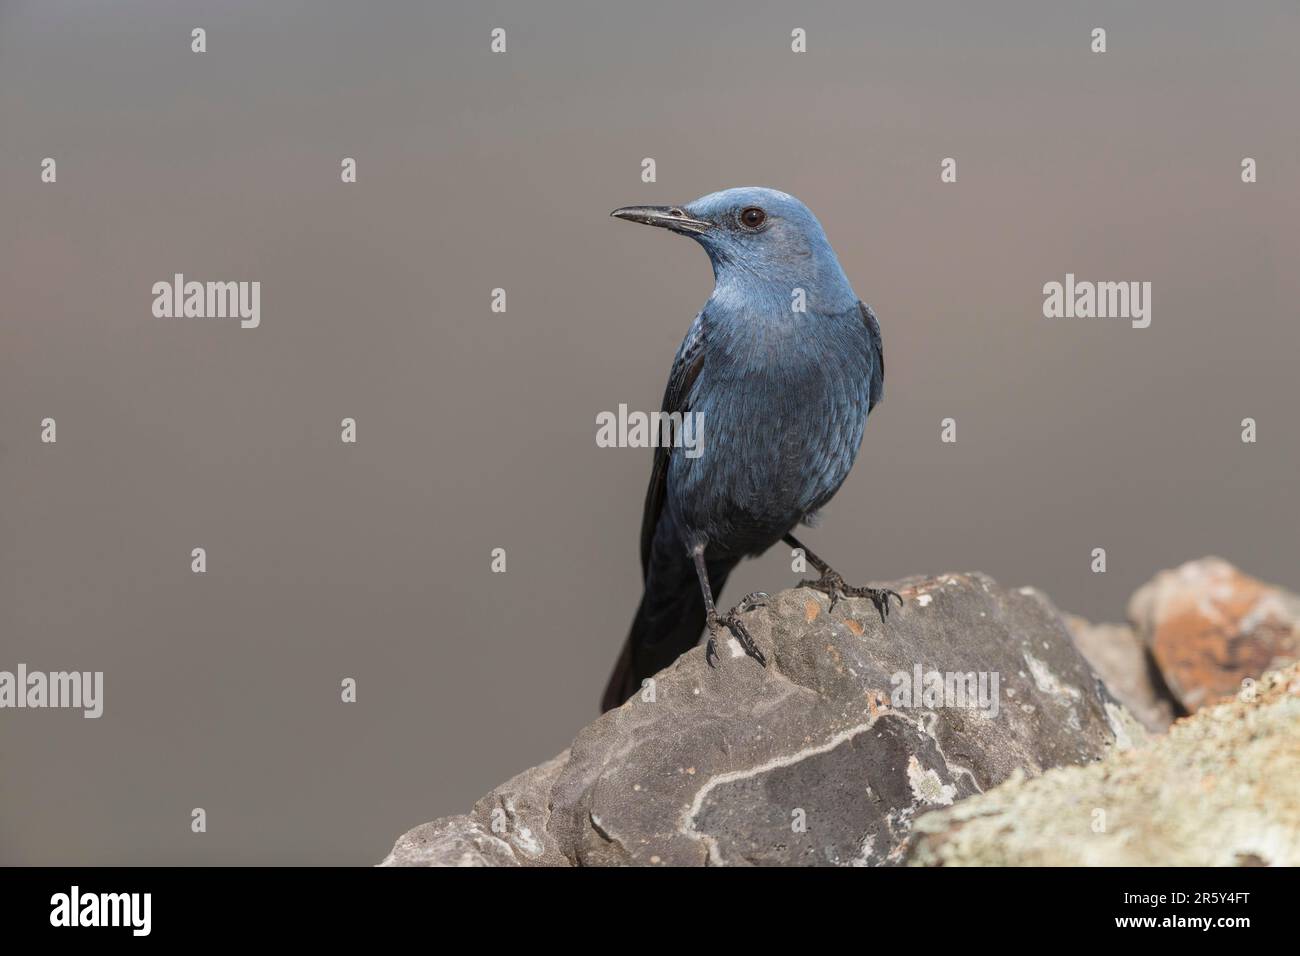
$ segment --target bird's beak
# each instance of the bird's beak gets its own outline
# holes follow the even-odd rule
[[[712,229],[712,223],[693,218],[686,213],[682,207],[674,206],[631,206],[614,210],[610,215],[616,218],[638,223],[666,228],[679,233],[690,235],[697,235]]]

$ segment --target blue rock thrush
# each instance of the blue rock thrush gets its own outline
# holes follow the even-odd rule
[[[766,660],[739,617],[761,604],[766,595],[756,591],[725,615],[716,612],[714,600],[741,557],[760,554],[780,540],[802,550],[820,578],[800,584],[829,594],[832,609],[840,596],[868,596],[884,619],[894,591],[852,587],[790,533],[836,494],[854,464],[868,414],[882,396],[884,372],[880,327],[872,310],[858,299],[813,213],[796,198],[769,188],[743,187],[711,194],[684,206],[641,206],[616,209],[611,216],[691,236],[705,248],[714,269],[715,289],[677,351],[663,402],[664,413],[691,413],[699,424],[703,452],[692,458],[682,447],[657,447],[645,505],[641,537],[644,592],[627,641],[601,701],[604,711],[621,705],[652,675],[697,643],[705,627],[709,634],[706,660],[715,664],[717,632],[726,627],[749,656],[765,666]]]

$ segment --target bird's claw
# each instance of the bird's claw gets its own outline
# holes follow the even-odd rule
[[[769,595],[765,592],[757,591],[745,596],[740,602],[725,615],[720,616],[713,612],[708,621],[709,635],[706,646],[706,661],[710,667],[715,667],[718,658],[716,646],[716,636],[719,629],[724,627],[728,629],[737,640],[746,654],[757,661],[761,666],[766,667],[766,658],[740,619],[740,614],[747,613],[766,604]]]
[[[905,602],[897,592],[887,588],[879,589],[867,587],[846,589],[846,595],[856,597],[867,597],[875,607],[880,615],[883,624],[889,613],[889,601],[891,597],[897,599],[901,608]]]
[[[757,661],[761,666],[766,667],[766,658],[744,625],[738,618],[737,613],[734,609],[720,622],[726,626],[738,640],[746,654]]]
[[[904,602],[901,595],[889,588],[879,589],[868,587],[854,587],[846,585],[842,577],[836,571],[828,570],[819,579],[802,581],[799,586],[821,591],[827,594],[829,599],[829,611],[833,611],[841,598],[848,597],[864,597],[870,599],[879,614],[883,623],[889,613],[889,601],[891,597],[897,599],[901,608]]]

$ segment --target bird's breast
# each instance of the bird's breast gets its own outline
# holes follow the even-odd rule
[[[725,542],[739,552],[763,549],[834,494],[851,469],[863,434],[868,404],[870,360],[855,342],[787,341],[779,345],[771,338],[743,355],[709,356],[692,392],[691,409],[697,416],[701,453],[694,459],[675,451],[669,475],[669,503],[684,527],[702,532],[712,542]]]

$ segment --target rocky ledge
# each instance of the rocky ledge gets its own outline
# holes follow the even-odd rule
[[[1149,746],[1112,757],[1099,765],[1056,769],[1032,780],[1019,775],[988,793],[917,821],[906,857],[915,865],[1149,866],[1300,865],[1300,666],[1291,665],[1246,686],[1234,697],[1175,723],[1166,736],[1153,739]]]
[[[831,611],[824,595],[807,589],[785,590],[745,619],[769,661],[762,669],[732,641],[715,669],[697,647],[649,682],[639,695],[582,730],[568,750],[492,790],[467,814],[441,818],[400,836],[383,865],[880,865],[928,863],[1297,863],[1300,827],[1295,781],[1300,758],[1300,682],[1293,668],[1255,684],[1265,667],[1284,666],[1293,656],[1299,630],[1295,598],[1209,558],[1161,576],[1133,598],[1133,624],[1095,625],[1062,616],[1035,588],[1004,589],[982,574],[955,574],[893,583],[905,600],[883,623],[868,600],[843,600]],[[1157,736],[1174,720],[1216,699],[1227,687],[1241,690],[1239,698],[1180,721],[1167,736]]]

